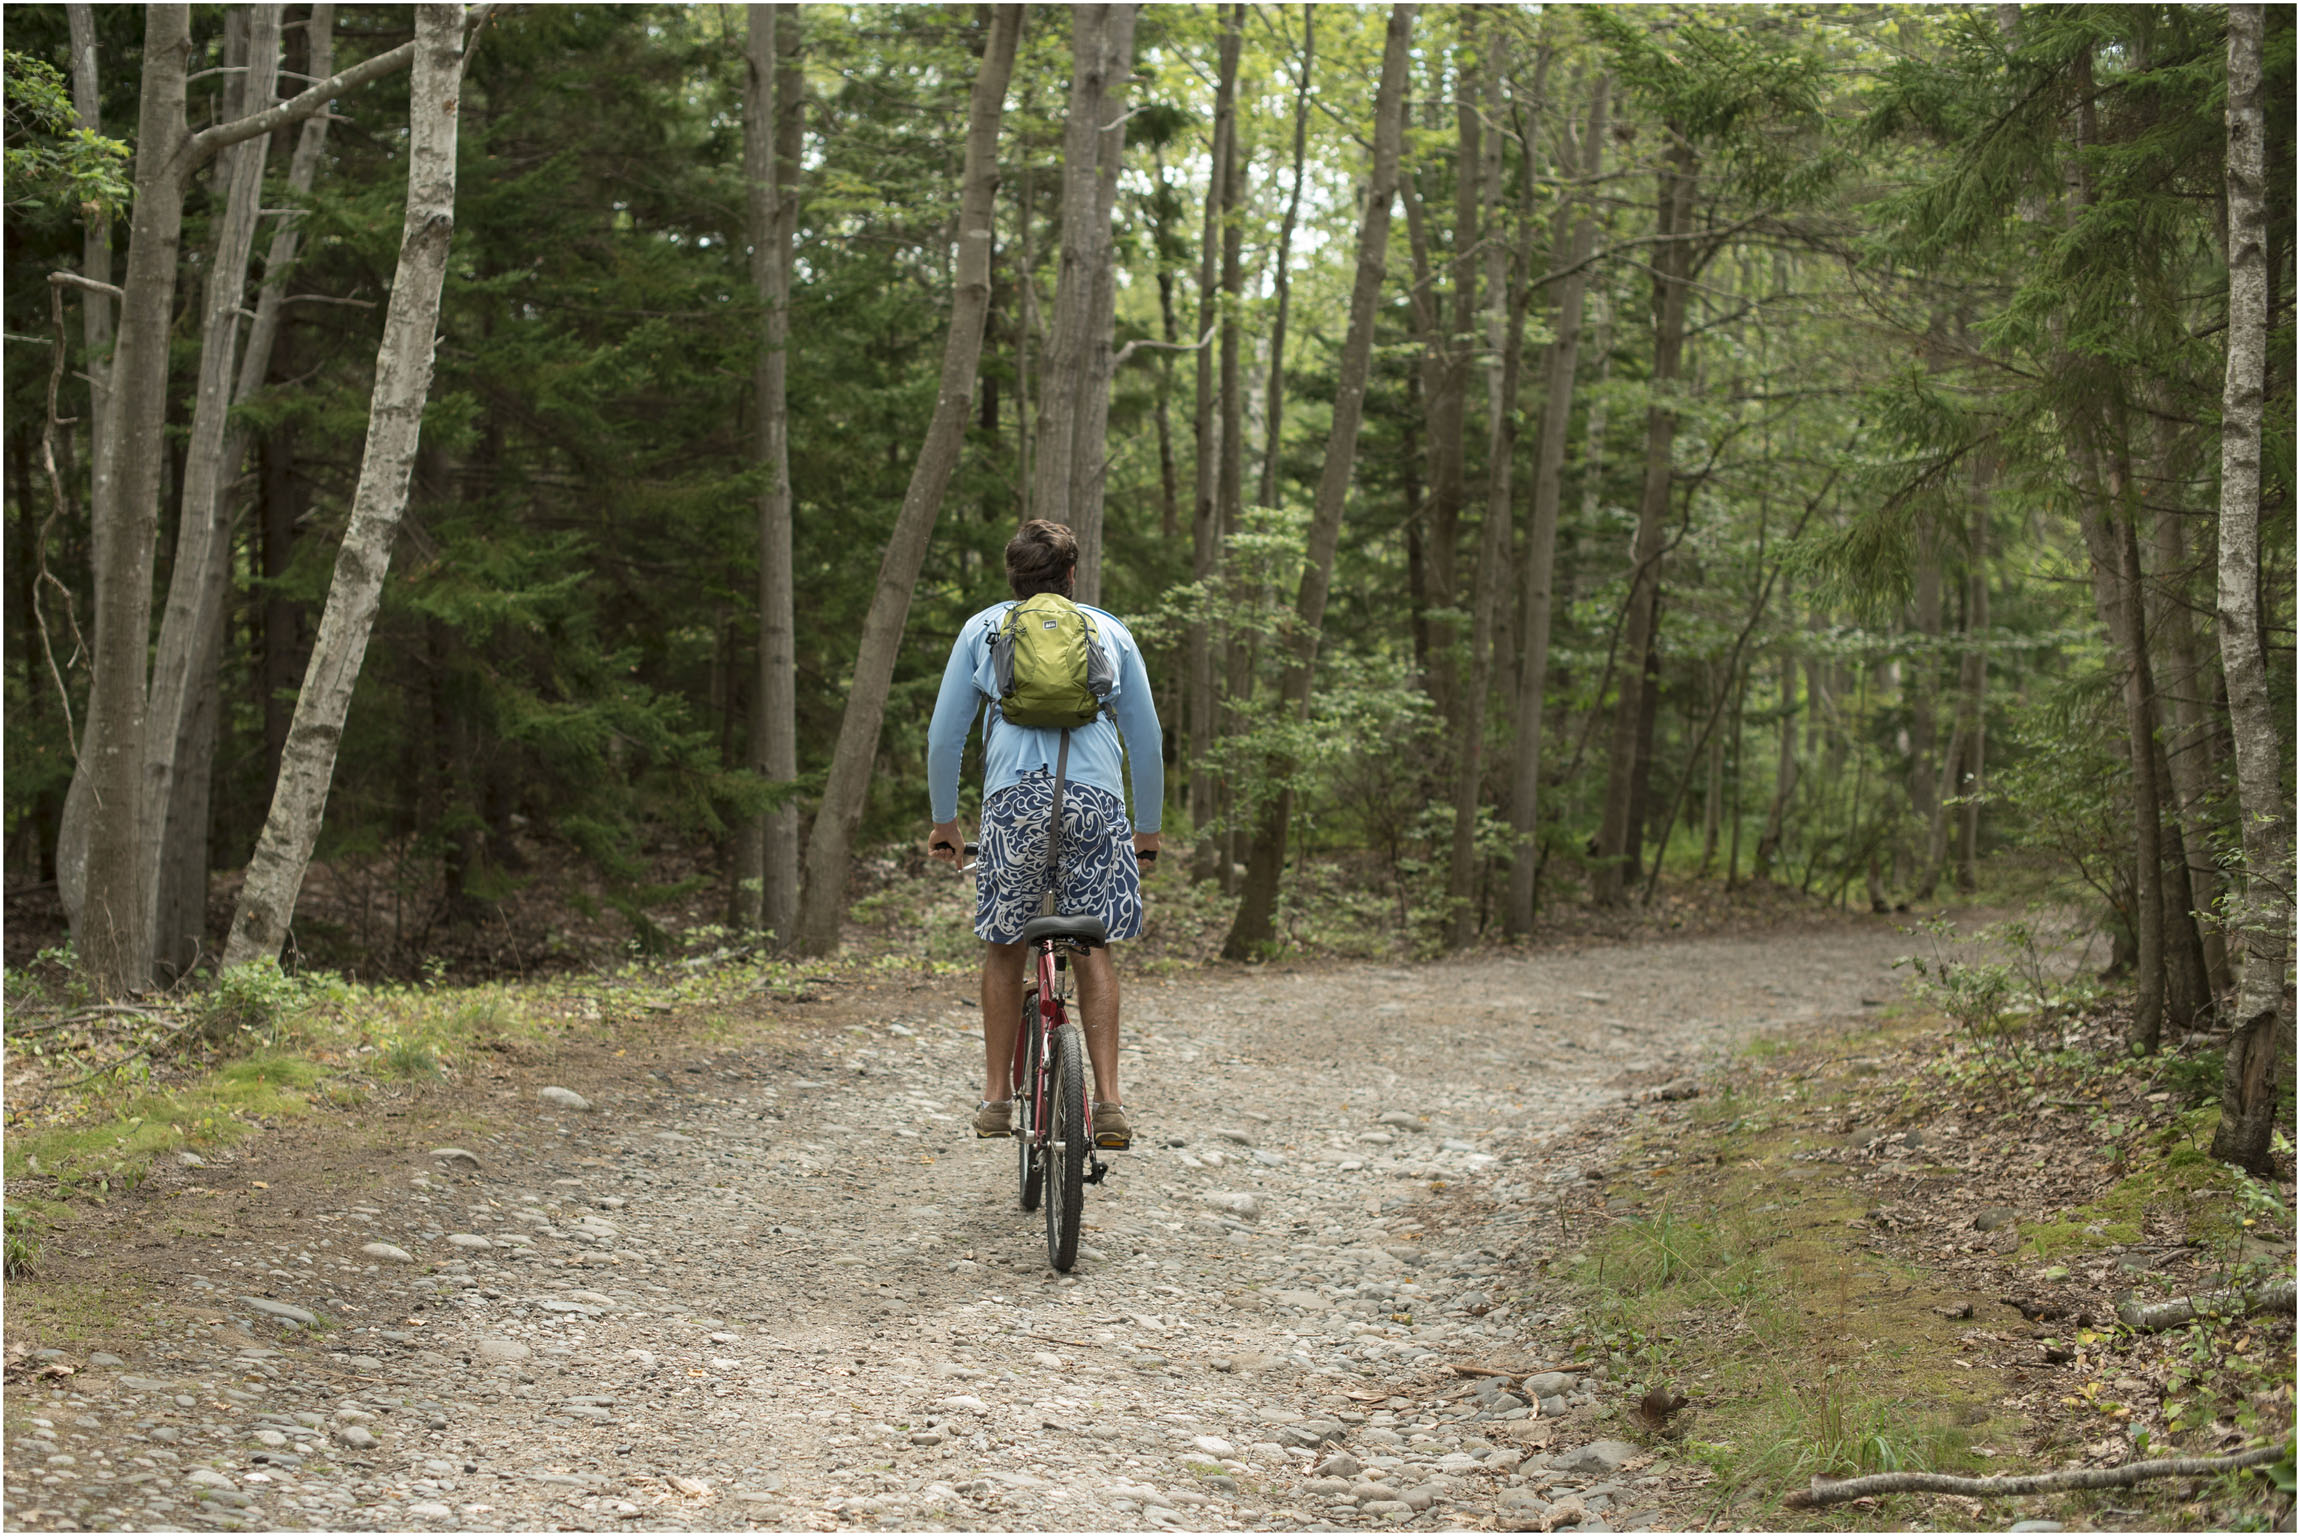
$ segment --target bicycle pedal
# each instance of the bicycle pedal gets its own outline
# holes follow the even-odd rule
[[[1097,1157],[1090,1157],[1089,1170],[1084,1174],[1082,1182],[1086,1184],[1097,1185],[1103,1182],[1114,1166],[1104,1162]]]

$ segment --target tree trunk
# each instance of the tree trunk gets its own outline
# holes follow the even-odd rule
[[[2239,920],[2243,957],[2239,992],[2224,1073],[2221,1119],[2212,1154],[2266,1177],[2272,1174],[2271,1140],[2281,1081],[2276,1062],[2292,1017],[2286,981],[2287,939],[2293,920],[2291,835],[2282,775],[2289,763],[2289,745],[2279,734],[2262,642],[2260,532],[2262,434],[2269,310],[2265,230],[2265,126],[2261,90],[2264,6],[2231,3],[2228,16],[2227,164],[2229,307],[2218,569],[2218,627],[2233,730],[2245,865]]]
[[[2155,522],[2156,580],[2166,591],[2152,624],[2170,671],[2159,677],[2160,694],[2170,705],[2165,755],[2188,876],[2190,912],[2206,914],[2203,922],[2190,919],[2197,932],[2207,998],[2230,991],[2234,980],[2223,930],[2211,917],[2221,910],[2220,874],[2211,854],[2209,739],[2201,699],[2207,680],[2198,653],[2194,625],[2188,605],[2189,582],[2181,513],[2158,512]]]
[[[1396,196],[1407,63],[1415,5],[1401,2],[1390,13],[1377,98],[1370,178],[1362,214],[1347,328],[1338,367],[1332,424],[1313,510],[1284,687],[1285,706],[1299,719],[1306,713],[1331,574],[1352,474],[1371,360],[1376,307],[1383,281],[1392,202]],[[1290,788],[1275,796],[1259,818],[1240,906],[1224,944],[1225,958],[1248,959],[1270,940],[1291,808]],[[1272,764],[1281,779],[1287,765]]]
[[[463,11],[460,3],[417,6],[410,111],[409,166],[403,240],[377,356],[369,429],[351,511],[266,820],[234,915],[224,961],[226,968],[276,959],[287,935],[326,803],[344,723],[378,607],[396,530],[404,512],[433,365],[434,339],[454,220],[458,98],[463,59]]]
[[[1243,188],[1249,156],[1239,145],[1238,116],[1234,111],[1221,174],[1221,312],[1219,351],[1219,413],[1216,491],[1216,526],[1224,564],[1231,574],[1226,583],[1226,608],[1232,613],[1259,607],[1262,593],[1248,585],[1232,553],[1244,513],[1245,390],[1243,381],[1240,330],[1243,295]],[[1245,733],[1253,683],[1248,625],[1231,622],[1226,628],[1221,688],[1223,732],[1233,738]],[[1231,817],[1222,864],[1224,890],[1232,889],[1236,869],[1246,861],[1250,831],[1241,818]],[[1224,46],[1241,51],[1245,8],[1242,2],[1228,6]],[[1234,805],[1235,785],[1225,785],[1225,805]]]
[[[756,414],[753,459],[767,479],[759,498],[758,641],[747,764],[760,779],[787,787],[797,776],[794,587],[792,556],[793,501],[789,460],[787,390],[791,282],[803,124],[803,74],[797,5],[749,5],[744,130],[747,236],[751,247],[750,274],[765,313],[765,331],[754,367]],[[734,909],[738,926],[766,930],[786,942],[798,913],[798,810],[788,798],[739,831]]]
[[[1784,838],[1786,812],[1800,773],[1795,751],[1796,697],[1796,663],[1794,657],[1785,653],[1779,663],[1780,697],[1779,742],[1774,793],[1768,811],[1766,825],[1755,846],[1751,879],[1758,881],[1769,881]],[[1784,593],[1784,610],[1788,607]]]
[[[1601,169],[1609,102],[1610,78],[1600,74],[1595,82],[1578,170],[1585,192],[1557,217],[1574,219],[1570,250],[1553,234],[1552,249],[1564,253],[1560,267],[1570,274],[1559,282],[1554,340],[1550,346],[1521,600],[1523,660],[1518,679],[1511,808],[1513,851],[1505,930],[1513,938],[1531,933],[1535,907],[1541,757],[1553,603],[1556,540],[1565,452],[1587,284],[1587,267],[1596,237],[1595,185]]]
[[[1110,368],[1109,306],[1114,303],[1110,222],[1123,130],[1110,122],[1122,116],[1136,10],[1132,4],[1072,6],[1073,75],[1064,135],[1063,216],[1052,332],[1047,349],[1039,413],[1033,495],[1034,515],[1070,525],[1080,544],[1076,594],[1084,602],[1098,602],[1101,565],[1101,424],[1106,418]]]
[[[204,857],[208,836],[205,792],[178,798],[174,783],[179,752],[193,748],[195,704],[214,682],[202,666],[220,662],[220,644],[210,643],[218,625],[230,554],[230,508],[225,494],[239,467],[227,457],[227,412],[233,401],[246,280],[259,213],[270,137],[259,134],[232,147],[220,157],[217,179],[228,188],[207,261],[201,348],[193,417],[186,449],[168,594],[152,665],[144,754],[143,820],[153,868],[146,887],[147,921],[160,980],[172,981],[196,956],[205,926]],[[258,5],[248,8],[244,72],[228,113],[237,118],[271,105],[277,88],[281,5]],[[200,864],[202,891],[186,892],[179,874],[189,858]]]
[[[1290,304],[1290,254],[1302,198],[1314,53],[1315,7],[1303,4],[1303,41],[1295,107],[1292,182],[1274,261],[1276,303],[1270,338],[1270,361],[1265,396],[1266,434],[1258,497],[1260,506],[1278,506],[1285,388],[1285,352]]]
[[[407,64],[413,44],[387,51],[263,111],[189,135],[185,121],[186,65],[190,49],[188,7],[153,4],[147,10],[130,247],[105,417],[98,425],[92,503],[95,630],[89,713],[74,790],[86,830],[84,840],[74,831],[75,807],[67,803],[64,841],[86,874],[75,938],[86,979],[99,995],[116,995],[145,986],[151,977],[150,832],[144,809],[152,575],[162,471],[170,456],[165,432],[168,356],[185,190],[191,171],[214,153],[313,114],[350,89]]]
[[[2128,1046],[2153,1054],[2161,1038],[2165,997],[2161,798],[2155,772],[2153,696],[2136,542],[2125,520],[2127,481],[2120,448],[2110,447],[2105,494],[2095,470],[2101,451],[2089,445],[2080,454],[2088,494],[2079,512],[2092,564],[2095,600],[2115,657],[2122,668],[2134,841],[2133,924],[2136,953],[2136,1002],[2125,1034]]]
[[[1724,772],[1724,733],[1712,731],[1707,751],[1706,776],[1703,819],[1703,849],[1698,874],[1705,879],[1712,868],[1722,827]],[[1712,720],[1719,711],[1731,680],[1731,672],[1712,662],[1707,669]]]
[[[1467,392],[1475,314],[1477,258],[1476,166],[1481,162],[1482,119],[1476,105],[1478,65],[1465,62],[1456,83],[1456,202],[1453,246],[1450,256],[1450,309],[1437,288],[1427,221],[1416,178],[1408,176],[1404,186],[1410,247],[1416,267],[1412,309],[1418,331],[1428,477],[1423,536],[1428,639],[1426,681],[1449,740],[1458,740],[1460,691],[1456,647],[1461,633],[1457,622],[1459,518],[1465,495]],[[1460,15],[1463,53],[1474,54],[1475,11],[1466,9]]]
[[[94,810],[93,780],[84,751],[77,760],[58,822],[55,861],[59,895],[71,932],[79,934]],[[102,292],[80,291],[85,369],[90,383],[90,407],[86,422],[91,465],[103,465],[113,341],[113,299]],[[76,4],[67,7],[72,53],[75,126],[92,133],[101,131],[101,80],[92,6]],[[112,275],[112,209],[100,208],[87,211],[84,218],[82,276],[109,285]]]
[[[1625,898],[1627,881],[1636,864],[1635,785],[1642,722],[1645,658],[1652,648],[1664,524],[1669,505],[1676,412],[1670,398],[1680,372],[1691,261],[1690,234],[1697,168],[1690,140],[1671,128],[1667,167],[1660,175],[1660,229],[1669,239],[1654,257],[1655,357],[1650,381],[1655,398],[1648,411],[1647,455],[1634,548],[1620,690],[1615,707],[1604,802],[1593,881],[1593,898],[1599,905],[1620,905]]]
[[[92,680],[75,793],[87,821],[84,902],[73,934],[82,966],[97,996],[114,996],[145,987],[151,978],[151,943],[144,877],[143,751],[147,718],[146,672],[160,470],[165,454],[167,355],[184,199],[185,81],[190,42],[188,6],[155,3],[147,9],[131,235],[107,415],[97,426],[91,514],[95,589]]]
[[[970,99],[952,309],[936,405],[882,563],[864,625],[838,740],[808,844],[795,942],[801,954],[825,954],[837,946],[855,829],[860,820],[907,611],[939,506],[959,457],[978,365],[990,294],[990,261],[998,165],[998,131],[1021,28],[1021,6],[991,8],[988,37]],[[1058,452],[1050,439],[1039,449],[1042,466]]]
[[[263,281],[234,392],[235,404],[249,402],[266,386],[281,337],[285,299],[302,241],[300,213],[280,218],[266,252]],[[263,598],[262,653],[257,668],[259,703],[265,722],[265,782],[274,781],[292,707],[278,696],[293,689],[298,677],[296,631],[304,606],[271,591]],[[288,463],[293,428],[274,427],[262,458],[259,503],[264,526],[249,563],[271,581],[283,578],[289,567],[298,511]],[[330,119],[323,111],[303,120],[285,183],[292,207],[309,198],[323,157]],[[305,28],[304,74],[326,78],[333,70],[332,3],[313,4]],[[253,447],[253,433],[244,422],[229,425],[223,460],[228,475],[241,474]]]
[[[1074,427],[1071,524],[1081,546],[1075,593],[1079,601],[1102,604],[1104,512],[1108,462],[1107,423],[1113,380],[1116,246],[1111,227],[1125,143],[1125,124],[1139,5],[1112,4],[1104,39],[1102,96],[1096,120],[1097,160],[1085,390]]]
[[[1217,354],[1203,342],[1218,307],[1219,250],[1226,193],[1223,182],[1234,132],[1239,37],[1224,27],[1220,43],[1209,183],[1200,256],[1197,316],[1196,391],[1194,417],[1193,580],[1204,585],[1212,580],[1218,563],[1220,531],[1216,499],[1219,451],[1215,371]],[[1191,763],[1190,806],[1195,843],[1192,867],[1193,880],[1215,879],[1223,875],[1222,841],[1214,835],[1219,785],[1207,762],[1215,741],[1218,709],[1211,627],[1202,618],[1189,625],[1186,647],[1189,672],[1188,719]]]
[[[1448,885],[1450,943],[1462,949],[1475,941],[1479,924],[1472,897],[1477,872],[1476,823],[1483,796],[1487,708],[1493,680],[1500,609],[1512,579],[1513,477],[1518,398],[1532,253],[1520,248],[1513,266],[1505,237],[1506,220],[1502,192],[1505,151],[1503,84],[1508,65],[1508,32],[1489,26],[1485,37],[1484,114],[1493,123],[1481,169],[1482,233],[1486,256],[1488,480],[1472,594],[1470,668],[1456,741],[1453,830]],[[1544,46],[1538,57],[1524,119],[1529,124],[1540,116],[1551,52]],[[1538,225],[1521,207],[1522,228],[1528,241]],[[1530,182],[1531,165],[1525,164],[1520,173]]]
[[[1977,889],[1978,843],[1985,781],[1987,652],[1985,635],[1989,625],[1988,520],[1990,505],[1989,468],[1977,459],[1973,470],[1970,547],[1965,620],[1966,647],[1960,662],[1959,736],[1963,749],[1955,791],[1961,797],[1957,889],[1968,893]]]

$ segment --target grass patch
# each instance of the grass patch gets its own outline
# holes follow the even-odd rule
[[[329,1068],[308,1058],[279,1052],[265,1052],[227,1064],[207,1077],[170,1092],[138,1091],[118,1096],[81,1119],[43,1126],[20,1126],[10,1131],[5,1150],[5,1172],[11,1182],[35,1175],[52,1179],[62,1201],[136,1186],[154,1158],[177,1150],[228,1145],[256,1132],[262,1121],[299,1115],[310,1108],[309,1091],[326,1079]],[[34,1203],[18,1195],[10,1203]]]

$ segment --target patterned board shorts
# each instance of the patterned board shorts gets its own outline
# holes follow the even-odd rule
[[[1139,870],[1123,803],[1106,789],[1069,781],[1065,785],[1057,911],[1064,915],[1100,917],[1111,941],[1133,939],[1141,933],[1143,918]],[[1038,772],[985,798],[980,822],[976,932],[990,943],[1018,943],[1025,923],[1039,914],[1046,873],[1046,835],[1051,817],[1053,778]]]

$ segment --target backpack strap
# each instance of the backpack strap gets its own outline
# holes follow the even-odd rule
[[[1053,800],[1048,833],[1045,889],[1042,901],[1042,915],[1056,915],[1059,871],[1059,854],[1067,760],[1071,731],[1063,729],[1057,755],[1053,786]]]

